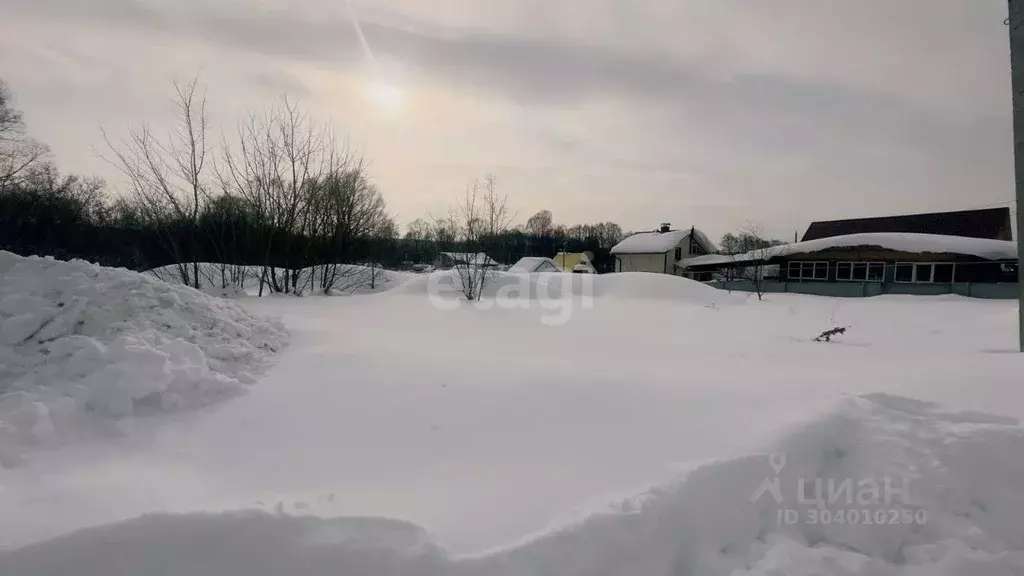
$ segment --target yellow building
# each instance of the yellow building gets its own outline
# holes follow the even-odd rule
[[[565,272],[575,272],[595,274],[596,270],[592,264],[593,254],[590,252],[570,253],[564,252],[559,252],[553,258],[554,262]]]

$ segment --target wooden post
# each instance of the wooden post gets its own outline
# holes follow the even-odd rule
[[[1008,0],[1008,16],[1006,21],[1009,29],[1011,60],[1011,72],[1012,90],[1015,181],[1015,193],[1017,213],[1018,283],[1019,350],[1024,352],[1024,268],[1019,264],[1023,246],[1021,233],[1024,228],[1024,215],[1021,211],[1021,201],[1024,196],[1024,108],[1024,56],[1024,16],[1021,12],[1021,0]]]

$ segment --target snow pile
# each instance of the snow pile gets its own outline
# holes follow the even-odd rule
[[[662,274],[642,272],[627,272],[594,276],[595,296],[626,299],[668,300],[693,303],[703,305],[735,303],[742,302],[741,298],[688,278]]]
[[[82,261],[63,262],[47,258],[26,258],[0,251],[0,464],[8,465],[17,459],[18,448],[28,445],[54,445],[70,439],[104,422],[118,421],[135,415],[195,407],[239,392],[282,346],[285,333],[282,325],[254,315],[234,302],[217,299],[183,286],[174,286],[144,274],[98,266]]]
[[[1021,574],[1024,566],[1024,431],[1013,419],[974,413],[943,413],[935,405],[901,397],[873,394],[843,402],[838,410],[794,433],[771,454],[712,463],[693,469],[676,487],[657,489],[640,498],[623,502],[617,511],[592,517],[572,528],[547,535],[513,549],[478,559],[481,574],[637,575],[688,574],[717,575],[908,575]]]
[[[568,274],[561,272],[544,273],[488,272],[481,299],[501,302],[546,300],[607,298],[661,301],[665,300],[707,306],[742,302],[740,298],[691,279],[664,274],[632,272],[598,275]],[[447,270],[414,277],[401,286],[396,294],[426,295],[446,300],[457,300],[464,297],[459,289],[461,285],[459,271]]]
[[[324,520],[256,512],[209,515],[153,516],[76,533],[0,555],[0,573],[15,575],[221,574],[254,576],[352,574],[467,576],[658,576],[681,573],[702,576],[898,576],[1012,575],[1024,571],[1024,430],[1013,419],[974,413],[947,413],[932,404],[895,396],[872,394],[843,401],[836,410],[800,428],[776,445],[774,453],[724,460],[694,467],[678,482],[623,501],[610,510],[511,547],[469,557],[452,558],[430,542],[423,530],[403,522],[374,518]]]

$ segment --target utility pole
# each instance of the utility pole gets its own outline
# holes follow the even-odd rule
[[[1020,263],[1021,256],[1024,255],[1024,244],[1022,240],[1024,228],[1024,215],[1021,210],[1022,202],[1024,198],[1024,16],[1021,12],[1023,0],[1008,0],[1008,16],[1006,22],[1008,26],[1010,43],[1012,92],[1015,183],[1015,193],[1017,212],[1018,287],[1019,327],[1019,350],[1024,353],[1024,267]]]

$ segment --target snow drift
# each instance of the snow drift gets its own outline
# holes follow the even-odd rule
[[[615,508],[508,548],[472,557],[453,558],[431,543],[423,530],[401,521],[367,518],[329,520],[258,512],[194,515],[156,515],[79,532],[0,554],[0,573],[21,576],[164,574],[187,576],[203,574],[262,576],[332,574],[366,574],[462,576],[663,576],[667,574],[827,576],[832,575],[920,576],[1007,575],[1024,573],[1024,430],[1012,419],[976,413],[946,413],[933,404],[888,395],[875,394],[844,400],[835,410],[807,424],[772,446],[773,452],[695,466],[676,483],[621,502]],[[833,502],[808,497],[808,486],[850,480],[854,484],[895,482],[900,488],[892,501],[881,495]],[[778,487],[777,498],[759,489],[767,483]],[[797,516],[793,522],[779,520],[787,509]]]
[[[127,270],[107,268],[81,261],[63,262],[48,258],[27,258],[0,251],[0,466],[16,462],[20,446],[58,444],[78,435],[137,415],[195,407],[240,392],[281,346],[285,335],[282,324],[258,317],[237,304]]]
[[[693,280],[671,275],[637,272],[632,272],[597,275],[554,273],[517,273],[489,272],[481,299],[518,300],[609,298],[662,301],[667,300],[704,306],[742,302],[740,298]],[[457,270],[446,270],[414,277],[400,286],[396,293],[419,295],[428,295],[449,299],[458,299],[463,297],[457,288],[460,284]]]

